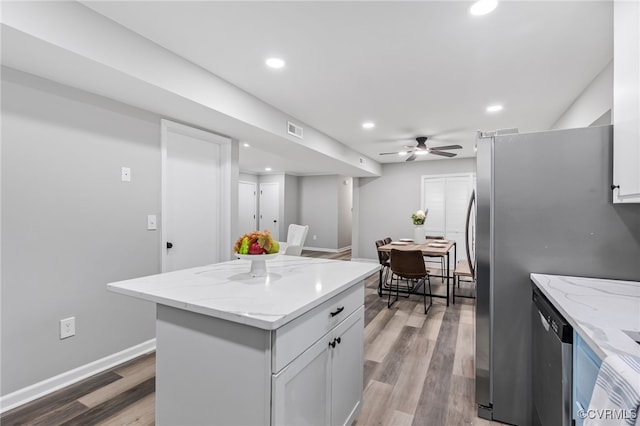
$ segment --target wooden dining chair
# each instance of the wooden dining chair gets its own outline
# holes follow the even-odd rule
[[[422,286],[422,290],[425,313],[426,314],[432,305],[432,298],[431,285],[428,272],[426,268],[421,250],[402,250],[392,249],[390,255],[390,267],[392,274],[388,302],[388,308],[390,308],[394,302],[398,300],[399,296],[400,281],[405,280],[407,284],[411,283],[412,292],[418,289]],[[391,296],[394,279],[396,280],[396,298],[391,302]],[[430,302],[427,307],[426,298],[429,294]],[[427,295],[426,288],[427,283],[429,287],[429,292]]]
[[[452,300],[454,305],[455,303],[456,297],[471,298],[475,298],[474,294],[470,295],[456,295],[456,287],[460,288],[461,278],[468,278],[463,281],[468,282],[475,284],[475,276],[473,268],[470,264],[467,259],[463,259],[458,261],[454,270],[454,278]]]

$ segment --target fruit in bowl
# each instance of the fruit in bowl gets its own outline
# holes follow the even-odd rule
[[[256,231],[245,234],[237,240],[233,248],[234,253],[241,254],[258,255],[278,253],[279,249],[279,245],[278,241],[274,240],[268,230]]]

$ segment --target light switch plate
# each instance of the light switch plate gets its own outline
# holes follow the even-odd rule
[[[121,172],[121,180],[124,182],[130,182],[131,180],[131,169],[128,167],[122,167]]]
[[[157,228],[157,222],[156,215],[148,215],[147,218],[147,230],[156,230]]]

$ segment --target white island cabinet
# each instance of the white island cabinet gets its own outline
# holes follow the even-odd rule
[[[249,277],[249,261],[234,261],[108,284],[109,290],[157,303],[156,424],[161,425],[343,425],[352,423],[361,408],[363,377],[364,279],[379,270],[376,264],[283,256],[267,262],[268,275],[264,277]]]

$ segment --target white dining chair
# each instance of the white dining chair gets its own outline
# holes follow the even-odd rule
[[[289,255],[300,256],[305,242],[309,227],[308,225],[304,225],[290,224],[288,229],[287,238],[287,245],[284,254]]]

